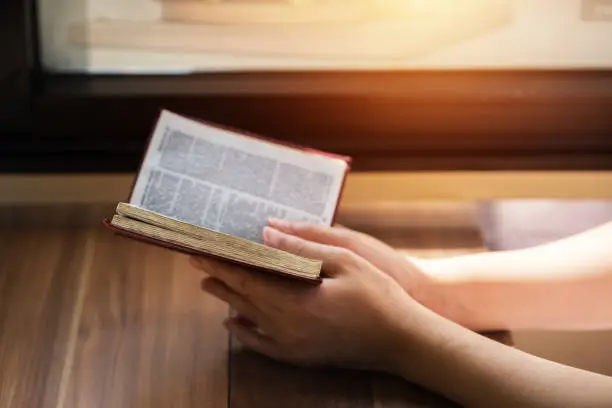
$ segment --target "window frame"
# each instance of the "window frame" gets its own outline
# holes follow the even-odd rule
[[[155,118],[161,108],[279,139],[352,156],[356,171],[453,170],[612,170],[612,70],[470,70],[356,72],[352,71],[219,73],[178,76],[56,75],[44,73],[38,58],[38,50],[35,0],[6,0],[1,7],[0,44],[15,45],[0,66],[0,172],[130,172],[136,170]]]

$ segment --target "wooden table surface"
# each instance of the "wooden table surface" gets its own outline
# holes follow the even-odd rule
[[[0,228],[0,408],[115,408],[268,407],[370,407],[374,408],[425,407],[454,407],[451,402],[394,377],[374,373],[333,370],[300,369],[275,362],[243,350],[230,338],[220,323],[229,313],[228,306],[200,291],[201,274],[190,267],[185,256],[113,235],[97,225],[85,226],[70,220],[66,213],[54,215],[51,220],[40,215],[23,223],[15,222],[17,212],[13,211]],[[409,230],[379,236],[397,246],[423,256],[436,256],[481,250],[482,242],[476,229],[462,228],[446,229],[441,227]],[[500,341],[509,341],[508,336],[501,336]]]

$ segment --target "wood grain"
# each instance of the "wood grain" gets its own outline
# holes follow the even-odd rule
[[[0,407],[74,408],[87,407],[139,408],[244,407],[368,407],[375,408],[418,407],[454,407],[449,401],[392,376],[366,372],[320,369],[298,369],[243,350],[233,341],[231,345],[221,322],[228,314],[227,306],[203,293],[199,288],[200,274],[187,265],[185,256],[111,234],[98,225],[107,205],[91,206],[79,204],[70,208],[84,211],[76,220],[69,220],[70,209],[59,206],[0,207],[0,383]],[[380,228],[375,222],[361,223],[362,229],[403,250],[422,256],[438,256],[483,250],[479,232],[467,225],[451,210],[448,214],[441,205],[436,211],[440,224],[426,228],[419,222],[412,228]],[[343,221],[348,226],[363,214],[359,211],[347,214]],[[492,335],[497,340],[507,343],[511,340],[506,333]],[[444,219],[453,220],[455,228],[444,227]],[[459,205],[459,213],[465,214],[465,205]]]
[[[74,360],[70,362],[72,369],[68,379],[64,408],[91,407],[193,407],[203,405],[210,407],[225,407],[227,395],[227,356],[228,338],[220,324],[229,311],[225,305],[203,294],[199,289],[199,274],[186,264],[186,257],[110,234],[100,233],[96,241],[95,253],[75,346]]]
[[[337,369],[312,369],[298,368],[274,361],[245,349],[233,340],[231,360],[230,408],[290,407],[301,408],[319,407],[324,408],[404,408],[422,407],[443,408],[458,406],[453,403],[428,391],[390,375]]]
[[[434,393],[413,384],[407,382],[400,378],[384,374],[372,374],[371,384],[374,403],[373,408],[458,408],[458,405],[451,401]]]
[[[220,322],[229,314],[227,306],[199,290],[200,275],[185,263],[186,257],[115,236],[100,227],[60,226],[54,221],[45,227],[35,228],[6,223],[0,231],[0,407],[74,408],[87,407],[223,407],[227,405],[228,380],[227,365],[229,339]],[[9,213],[25,215],[27,211],[17,210]],[[58,211],[60,218],[66,211]]]
[[[0,343],[0,407],[29,407],[56,408],[64,361],[69,349],[69,334],[83,266],[92,250],[90,233],[84,231],[28,229],[24,230],[14,230],[2,229],[0,233]]]
[[[230,375],[231,379],[230,396],[230,408],[239,408],[280,407],[305,408],[317,407],[324,408],[365,408],[372,407],[374,402],[371,390],[370,374],[363,372],[336,370],[312,369],[299,368],[274,361],[245,349],[236,342],[232,341],[232,352],[230,362]]]

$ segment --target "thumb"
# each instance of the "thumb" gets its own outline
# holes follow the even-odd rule
[[[357,256],[349,250],[342,248],[309,241],[296,236],[287,234],[271,227],[265,227],[263,234],[265,244],[271,247],[278,249],[300,256],[311,259],[323,261],[323,267],[326,273],[331,276],[338,276],[347,270],[348,265],[358,260]]]

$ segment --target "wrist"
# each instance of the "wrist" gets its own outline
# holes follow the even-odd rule
[[[453,376],[449,376],[449,372],[470,371],[463,365],[469,362],[470,358],[464,358],[466,353],[473,348],[469,345],[480,336],[443,317],[420,304],[416,304],[415,307],[410,308],[409,314],[396,331],[395,343],[389,345],[392,350],[401,350],[389,367],[389,372],[402,378],[409,382],[416,384],[444,395],[449,395],[455,387]],[[461,370],[457,369],[461,366]]]
[[[402,310],[398,310],[389,329],[387,339],[388,341],[384,349],[388,351],[384,359],[384,371],[402,378],[410,382],[422,385],[421,373],[423,366],[433,355],[436,351],[435,344],[440,342],[438,328],[439,320],[446,320],[417,302],[412,300]]]
[[[476,285],[473,284],[473,277],[467,272],[454,267],[452,259],[421,259],[411,258],[410,261],[415,264],[426,277],[413,295],[415,299],[424,306],[439,315],[458,324],[468,328],[475,328],[479,319],[479,312],[483,307],[473,307],[477,303]]]
[[[428,309],[429,315],[425,319],[421,332],[408,334],[412,343],[404,343],[411,349],[410,353],[399,356],[398,370],[394,373],[408,381],[440,394],[464,406],[488,406],[491,400],[502,401],[499,393],[500,385],[506,384],[507,376],[499,373],[499,366],[505,358],[507,347],[488,339],[439,316]],[[490,362],[496,360],[495,364]]]
[[[500,289],[504,285],[495,284],[478,275],[478,271],[474,271],[472,267],[463,264],[462,258],[427,259],[417,260],[416,263],[427,277],[428,282],[421,292],[422,304],[438,314],[466,328],[477,331],[507,330],[511,328],[512,315],[511,310],[507,305],[505,291]]]

